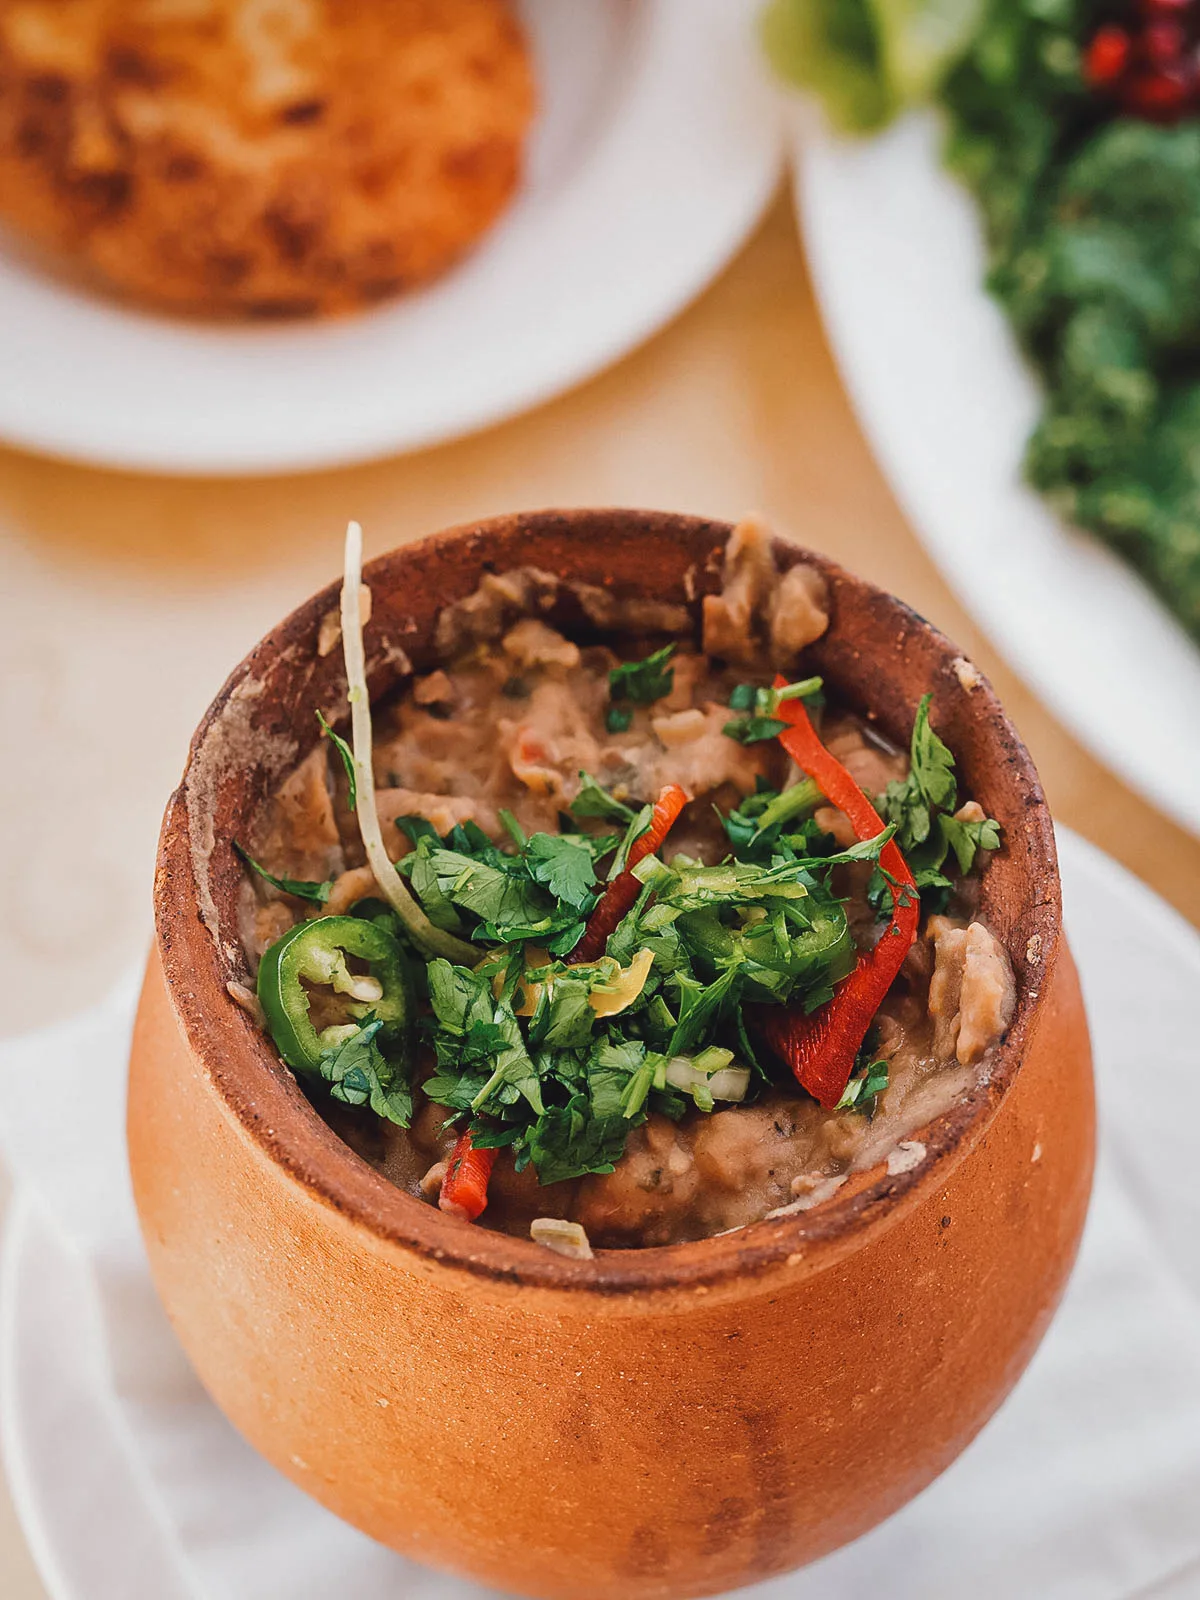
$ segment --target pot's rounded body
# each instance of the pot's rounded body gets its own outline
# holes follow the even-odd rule
[[[836,609],[824,669],[892,727],[927,686],[968,785],[1008,831],[985,906],[1018,965],[1018,1013],[990,1081],[920,1136],[925,1159],[904,1171],[865,1173],[825,1207],[694,1244],[568,1261],[532,1244],[467,1226],[395,1190],[335,1139],[224,988],[245,973],[230,924],[238,870],[221,849],[291,759],[316,694],[311,642],[332,596],[317,597],[243,664],[197,735],[186,780],[167,813],[158,883],[159,948],[151,960],[134,1038],[129,1101],[130,1150],[136,1195],[157,1287],[199,1376],[236,1427],[281,1470],[346,1520],[407,1555],[509,1591],[557,1597],[682,1596],[728,1589],[808,1562],[863,1532],[912,1497],[957,1455],[1010,1389],[1043,1333],[1069,1273],[1086,1211],[1094,1147],[1090,1054],[1078,982],[1060,933],[1052,838],[1036,776],[985,686],[934,632],[894,602],[828,566]],[[431,640],[437,601],[470,593],[482,559],[524,560],[594,582],[611,565],[616,584],[633,584],[638,541],[659,537],[653,594],[693,598],[704,557],[729,531],[722,525],[622,512],[605,561],[593,512],[580,541],[569,517],[518,519],[389,558],[370,573],[381,646],[373,684],[397,673],[388,629],[402,630],[417,661]],[[870,627],[888,630],[882,677],[862,649]]]

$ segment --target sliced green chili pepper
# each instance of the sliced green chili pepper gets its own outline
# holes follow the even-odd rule
[[[305,984],[325,987],[344,997],[347,1023],[352,1025],[371,1015],[382,1023],[380,1042],[402,1042],[407,1029],[409,1005],[402,955],[396,939],[380,925],[351,916],[332,916],[299,923],[265,952],[259,967],[257,991],[273,1040],[287,1064],[300,1072],[318,1072],[323,1051],[344,1040],[321,1037],[310,1019],[310,999]],[[353,973],[347,965],[348,956],[367,963],[370,975]]]

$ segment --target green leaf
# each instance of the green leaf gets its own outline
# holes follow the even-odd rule
[[[451,1068],[445,1071],[439,1070],[425,1080],[421,1087],[427,1099],[457,1112],[470,1112],[472,1100],[491,1074],[462,1072]]]
[[[437,846],[431,847],[428,838],[423,836],[414,852],[402,862],[402,870],[407,873],[413,889],[430,921],[437,927],[453,934],[463,931],[463,923],[443,889],[434,863],[433,854]]]
[[[648,705],[671,693],[674,683],[674,668],[667,665],[676,650],[675,644],[668,644],[641,661],[624,663],[611,670],[608,675],[610,698],[614,703],[625,700]]]
[[[511,810],[504,808],[500,808],[498,813],[500,820],[519,851],[524,849],[527,841],[524,831]]]
[[[624,1153],[630,1123],[622,1116],[598,1118],[591,1115],[586,1097],[578,1095],[566,1107],[551,1107],[530,1130],[527,1147],[540,1182],[545,1185],[597,1173],[610,1173]]]
[[[784,77],[818,93],[832,122],[847,132],[873,131],[887,123],[901,109],[928,99],[975,38],[985,11],[985,0],[770,0],[761,18],[762,39],[772,66]],[[991,10],[1003,21],[1013,9],[997,3]],[[1018,9],[1036,14],[1033,4]]]
[[[954,771],[954,758],[947,746],[933,730],[929,722],[929,712],[932,696],[926,693],[918,706],[910,746],[910,776],[931,806],[941,810],[953,811],[958,803]]]
[[[930,695],[924,696],[918,707],[911,738],[909,775],[902,781],[893,781],[877,802],[882,815],[896,828],[896,839],[921,893],[926,912],[943,909],[952,883],[943,870],[948,852],[953,849],[960,872],[967,873],[973,867],[978,849],[996,849],[1000,842],[1000,826],[991,818],[975,823],[957,820],[952,814],[958,801],[953,755],[929,724]],[[868,887],[868,900],[881,915],[891,913],[891,894],[884,874],[875,873]]]
[[[556,899],[580,910],[590,906],[596,884],[594,862],[590,848],[576,835],[550,835],[539,833],[531,837],[525,850],[525,860],[530,874],[535,881],[545,886]]]
[[[417,815],[405,815],[395,818],[395,824],[406,836],[414,848],[418,847],[423,839],[428,839],[435,848],[442,844],[441,837],[434,825],[427,818]]]
[[[351,811],[357,810],[357,780],[355,762],[352,749],[345,739],[335,732],[319,709],[316,715],[323,732],[340,756],[347,776],[349,793],[348,798]]]
[[[519,864],[512,858],[502,858],[507,865],[500,867],[457,851],[441,848],[428,851],[428,858],[440,895],[455,905],[472,912],[483,921],[499,928],[510,925],[537,923],[553,910],[552,902],[518,869]],[[419,888],[414,874],[414,888]]]
[[[614,856],[607,875],[607,881],[612,882],[624,871],[629,852],[632,846],[650,826],[654,809],[648,803],[636,813],[630,822]]]
[[[787,724],[776,718],[751,715],[739,719],[735,719],[725,723],[722,730],[724,735],[744,745],[767,741],[776,737],[786,728]]]
[[[365,1022],[353,1036],[322,1054],[319,1065],[321,1075],[330,1085],[330,1097],[352,1106],[368,1105],[375,1114],[406,1129],[411,1121],[413,1103],[411,1090],[400,1067],[383,1055],[376,1038],[383,1025],[378,1019]]]
[[[553,978],[549,999],[530,1025],[530,1043],[557,1050],[585,1047],[590,1044],[597,1016],[589,1003],[589,996],[595,980],[595,973],[573,973],[565,969]]]
[[[889,1063],[883,1059],[875,1059],[857,1067],[847,1084],[835,1110],[855,1109],[864,1112],[870,1117],[874,1114],[877,1097],[887,1089],[889,1081]]]
[[[447,848],[477,860],[482,860],[494,866],[509,869],[512,857],[503,852],[475,821],[469,819],[461,823],[456,823],[442,841]]]
[[[427,964],[427,973],[430,1003],[440,1028],[457,1037],[465,1038],[470,1028],[478,1022],[491,1022],[494,1002],[490,981],[484,976],[467,968],[455,965],[443,958],[437,958]]]
[[[298,880],[272,874],[256,860],[235,840],[232,847],[236,854],[250,869],[274,887],[284,892],[313,903],[323,904],[327,902],[333,885],[332,879],[321,882]]]
[[[673,1055],[694,1052],[700,1045],[705,1033],[718,1019],[730,998],[738,977],[737,967],[730,967],[713,982],[701,988],[699,993],[688,991],[686,1010],[681,999],[680,1018],[671,1039],[668,1054]]]
[[[625,827],[633,820],[634,812],[632,808],[616,799],[593,777],[585,771],[580,771],[580,790],[568,806],[571,815],[577,818],[592,818],[617,823]]]
[[[543,1110],[539,1079],[525,1044],[518,1020],[507,1005],[502,1002],[496,1005],[493,1021],[502,1042],[497,1052],[492,1073],[486,1084],[475,1096],[471,1104],[472,1111],[479,1111],[499,1087],[509,1084],[520,1093],[539,1116]]]
[[[565,922],[560,931],[546,941],[546,947],[553,956],[568,956],[580,941],[586,929],[586,921]]]
[[[964,875],[972,871],[978,850],[996,850],[1000,843],[1000,826],[994,819],[984,818],[978,821],[959,820],[952,816],[941,815],[938,819],[938,825],[943,837],[955,854],[960,873]]]
[[[597,1042],[589,1053],[585,1067],[593,1117],[630,1119],[640,1110],[654,1077],[655,1055],[648,1056],[644,1043],[636,1039],[621,1039],[610,1033],[607,1037]],[[631,1104],[631,1082],[639,1073],[647,1085],[636,1104]]]
[[[870,131],[885,125],[897,107],[883,69],[876,20],[870,0],[769,0],[760,23],[767,55],[777,74],[819,94],[834,125],[845,131]]]
[[[749,710],[751,714],[724,724],[724,735],[744,744],[763,742],[775,738],[787,727],[787,723],[776,716],[780,705],[790,700],[800,699],[810,705],[823,704],[823,680],[816,676],[788,684],[781,688],[765,687],[754,688],[749,696],[750,685],[738,685],[730,699],[731,708]]]
[[[611,733],[621,733],[626,731],[631,727],[633,716],[632,708],[626,706],[610,705],[606,711],[605,724],[607,731]]]
[[[767,898],[802,900],[810,895],[810,887],[805,878],[810,862],[783,860],[768,866],[731,859],[714,866],[681,865],[678,860],[668,869],[652,854],[639,862],[633,870],[635,877],[654,888],[659,903],[680,911],[699,910],[709,906],[722,907],[749,905]],[[857,851],[870,852],[871,841],[865,846],[852,847]],[[858,856],[845,852],[846,859],[862,859]]]

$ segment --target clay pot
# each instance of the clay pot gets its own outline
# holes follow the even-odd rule
[[[131,1062],[129,1141],[136,1195],[156,1284],[186,1350],[218,1406],[272,1463],[337,1514],[406,1555],[507,1590],[552,1597],[666,1597],[715,1592],[785,1571],[841,1546],[904,1504],[953,1460],[1007,1394],[1042,1336],[1068,1275],[1084,1219],[1093,1159],[1093,1103],[1087,1030],[1075,971],[1061,933],[1054,835],[1035,769],[990,689],[935,630],[902,604],[827,561],[781,545],[781,561],[811,560],[828,574],[833,606],[830,632],[811,652],[814,668],[896,740],[906,739],[919,695],[932,689],[934,722],[958,756],[965,786],[1004,827],[1005,845],[984,876],[981,915],[1006,942],[1019,983],[1018,1012],[988,1081],[920,1135],[927,1157],[899,1176],[872,1170],[820,1209],[696,1243],[568,1260],[530,1242],[455,1221],[391,1186],[334,1136],[225,987],[247,977],[234,913],[243,871],[229,849],[268,790],[313,744],[314,707],[343,703],[340,654],[316,655],[319,622],[337,603],[333,585],[291,615],[236,670],[204,719],[165,819],[156,886],[158,938],[139,1012]],[[728,524],[621,510],[503,517],[401,549],[367,568],[375,609],[367,634],[373,694],[430,660],[438,609],[474,591],[482,571],[526,564],[615,591],[690,603],[716,586]]]

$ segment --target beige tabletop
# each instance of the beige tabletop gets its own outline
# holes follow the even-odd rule
[[[502,510],[572,504],[631,504],[734,517],[750,509],[899,594],[953,636],[993,679],[1035,756],[1057,817],[1106,849],[1200,926],[1200,844],[1136,797],[1080,748],[1008,669],[956,602],[903,519],[856,425],[826,347],[788,206],[781,199],[738,260],[695,306],[622,364],[555,403],[481,435],[412,457],[351,470],[277,480],[183,481],[107,473],[0,452],[0,822],[9,874],[6,914],[0,924],[0,969],[5,975],[3,1031],[14,1032],[90,1003],[139,957],[149,936],[149,888],[157,824],[195,722],[230,668],[281,614],[337,573],[346,518],[360,518],[373,552],[447,525]],[[42,1592],[0,1489],[0,1597],[29,1600]]]

